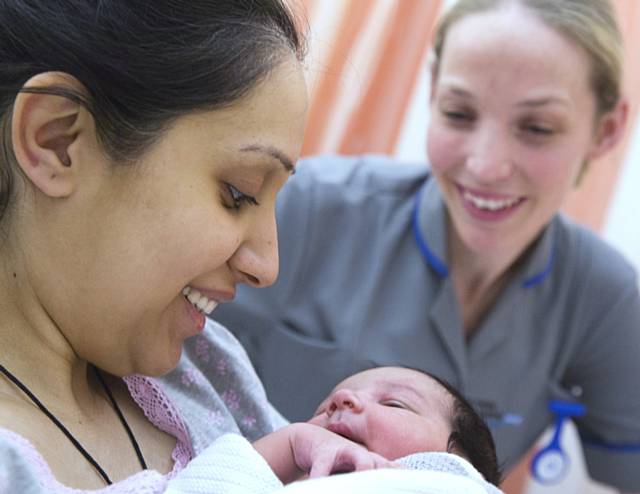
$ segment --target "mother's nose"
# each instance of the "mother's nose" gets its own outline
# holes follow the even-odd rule
[[[279,267],[277,232],[274,216],[249,226],[247,235],[231,258],[229,262],[238,277],[238,282],[243,282],[255,287],[265,287],[274,283],[277,278]]]
[[[345,388],[334,391],[331,397],[331,401],[329,407],[329,415],[337,410],[343,410],[347,409],[357,413],[363,410],[363,403],[356,393],[348,389]]]

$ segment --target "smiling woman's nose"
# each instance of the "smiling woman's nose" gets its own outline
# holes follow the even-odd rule
[[[485,128],[477,129],[474,138],[471,142],[466,161],[466,168],[479,183],[491,183],[500,181],[509,177],[512,173],[513,169],[508,150],[509,144],[504,136],[500,136],[500,130],[488,126]]]
[[[330,414],[337,410],[343,410],[347,409],[355,412],[359,412],[362,410],[363,404],[361,400],[356,393],[348,389],[339,389],[332,394],[329,408]]]
[[[467,168],[479,183],[490,183],[502,181],[511,175],[512,168],[507,159],[490,156],[492,154],[477,154],[467,159]]]

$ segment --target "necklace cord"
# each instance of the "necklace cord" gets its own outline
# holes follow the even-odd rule
[[[97,470],[100,475],[108,485],[113,484],[109,477],[96,461],[75,438],[68,430],[40,401],[23,383],[2,365],[0,363],[0,369],[5,375],[8,378],[28,396],[32,401],[65,435],[92,466]]]
[[[95,469],[109,486],[113,483],[105,471],[91,455],[70,432],[21,381],[0,363],[0,371],[26,395],[30,398],[33,403],[47,416],[70,441],[74,446]],[[107,395],[126,431],[134,448],[139,461],[143,469],[147,469],[147,466],[139,446],[126,420],[106,383],[102,377],[99,371],[95,366],[91,365],[96,375]]]
[[[141,450],[137,441],[122,412],[117,403],[110,390],[97,367],[92,365],[94,372],[104,389],[119,418],[127,433],[133,446],[141,466],[143,470],[149,469],[148,468]]]

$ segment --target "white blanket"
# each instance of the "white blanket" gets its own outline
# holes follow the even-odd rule
[[[226,434],[218,439],[192,461],[170,482],[165,494],[323,494],[331,493],[378,494],[501,494],[500,490],[485,481],[470,463],[458,456],[445,453],[422,453],[408,456],[398,461],[408,469],[386,469],[357,472],[295,482],[284,487],[263,459],[245,438],[234,434]]]
[[[173,479],[169,483],[165,494],[263,494],[272,493],[280,490],[283,486],[264,459],[245,438],[236,434],[225,434],[217,439],[194,459]]]

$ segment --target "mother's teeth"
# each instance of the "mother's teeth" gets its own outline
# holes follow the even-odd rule
[[[206,296],[202,295],[199,291],[187,285],[182,291],[182,293],[189,301],[193,305],[200,311],[208,315],[217,307],[218,303],[214,300],[209,300]]]
[[[209,302],[203,310],[206,314],[210,314],[216,307],[217,306],[217,302],[212,300],[212,301]]]

